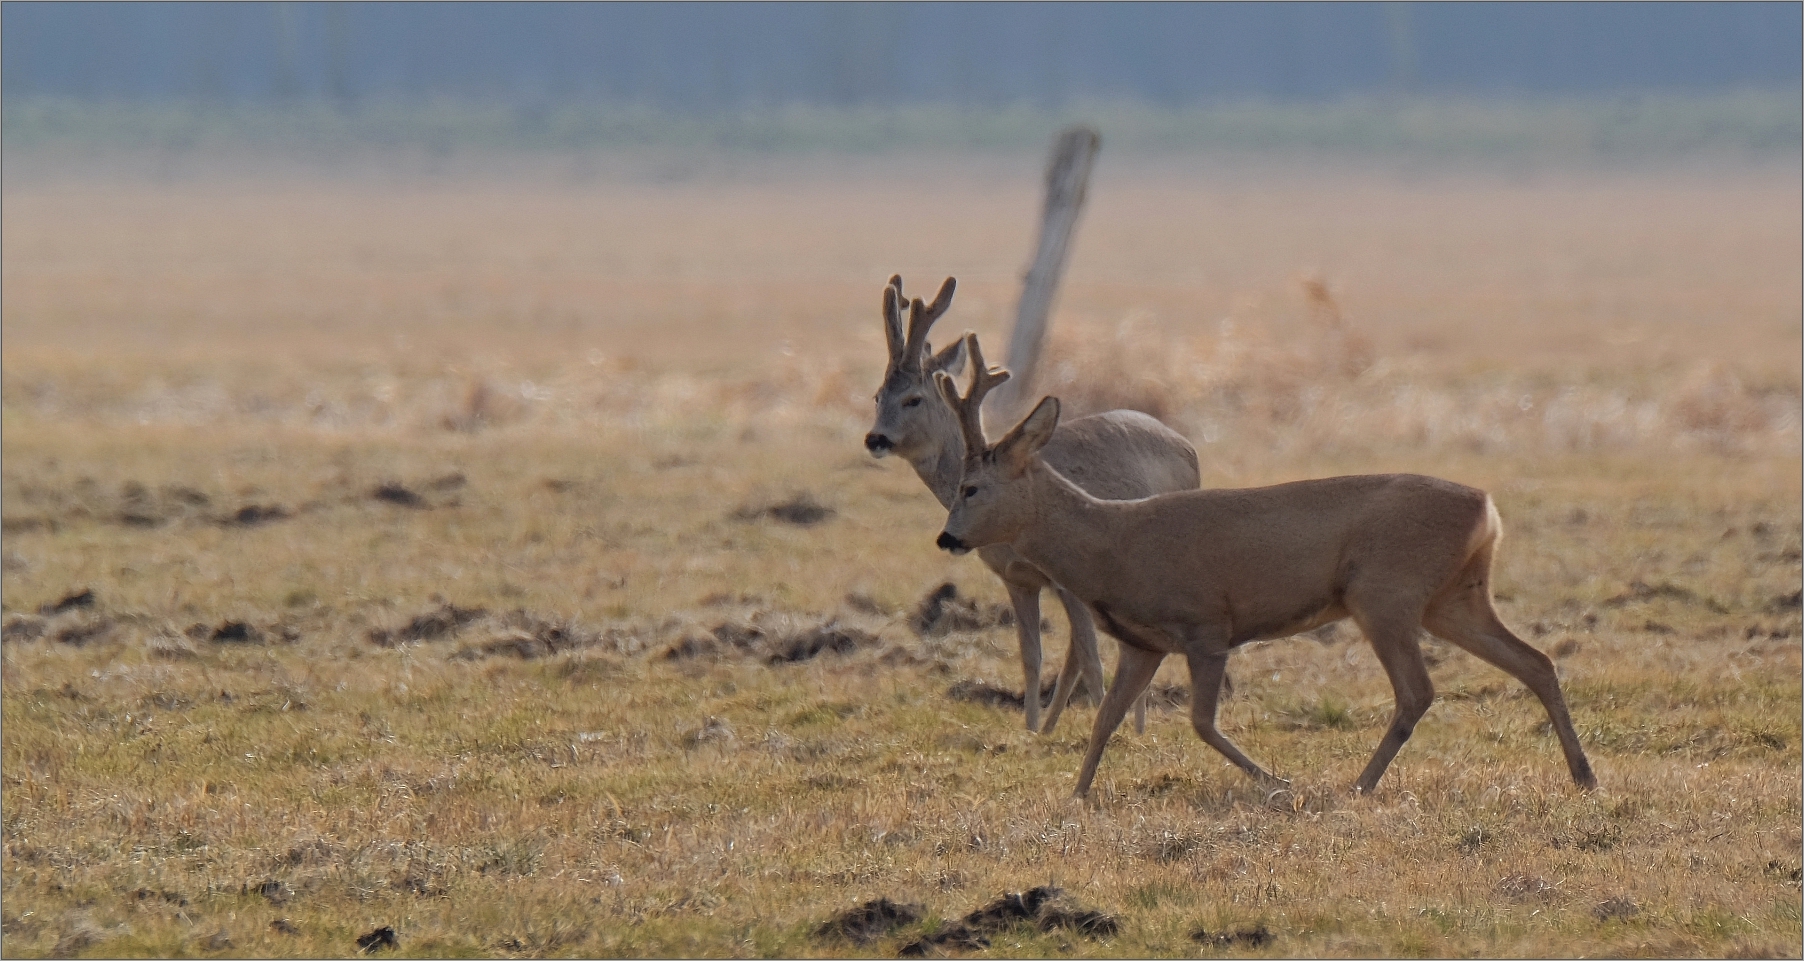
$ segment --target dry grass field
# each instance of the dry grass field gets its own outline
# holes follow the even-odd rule
[[[1800,949],[1800,191],[1795,164],[1634,171],[1408,172],[1105,158],[1066,274],[1044,386],[1081,412],[1125,404],[1154,412],[1197,441],[1207,486],[1251,485],[1355,471],[1427,472],[1492,490],[1507,527],[1496,577],[1504,619],[1555,658],[1601,790],[1575,791],[1538,704],[1510,678],[1452,648],[1428,643],[1439,699],[1372,797],[1347,790],[1389,720],[1389,685],[1351,626],[1237,651],[1222,728],[1294,787],[1268,796],[1190,732],[1182,664],[1165,665],[1146,732],[1115,735],[1090,804],[1069,798],[1093,708],[1076,706],[1050,737],[1022,730],[1017,657],[993,576],[932,546],[945,514],[903,463],[871,460],[860,447],[883,362],[878,297],[893,271],[923,294],[951,273],[961,285],[941,338],[971,327],[1000,355],[1037,215],[1038,158],[798,158],[681,164],[601,155],[483,168],[124,175],[9,162],[4,198],[3,570],[1,946],[7,955],[343,956],[369,949],[406,955],[1798,956]],[[922,619],[921,599],[949,580],[965,606]],[[1063,658],[1065,623],[1049,602],[1049,664]],[[1060,898],[997,899],[1048,885]],[[840,914],[885,898],[860,925]]]

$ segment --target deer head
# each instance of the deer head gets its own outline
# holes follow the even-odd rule
[[[957,281],[947,277],[932,303],[926,305],[918,298],[908,301],[903,294],[900,275],[891,278],[883,293],[883,312],[889,359],[883,383],[874,398],[877,408],[875,422],[864,443],[873,456],[882,457],[894,452],[912,461],[932,455],[948,434],[957,430],[948,410],[940,402],[932,380],[936,373],[958,374],[964,363],[964,343],[961,339],[936,355],[926,337],[931,327],[949,308]],[[906,303],[910,315],[905,329],[902,318],[902,308]]]
[[[1011,541],[1027,524],[1031,507],[1027,476],[1034,457],[1052,437],[1059,419],[1059,401],[1047,396],[995,445],[987,445],[981,426],[981,409],[985,394],[1011,377],[1007,369],[986,367],[975,333],[966,335],[965,343],[975,368],[971,386],[962,398],[953,379],[944,373],[934,376],[937,389],[956,416],[966,445],[963,476],[952,502],[947,523],[936,544],[958,555],[976,548]]]

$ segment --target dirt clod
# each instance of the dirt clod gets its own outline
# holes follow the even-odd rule
[[[423,509],[429,506],[426,500],[417,493],[403,485],[395,482],[388,482],[379,485],[370,492],[373,499],[403,507],[415,509]]]
[[[397,630],[377,628],[369,631],[369,640],[379,646],[388,647],[407,642],[438,639],[453,634],[470,623],[486,615],[487,611],[481,608],[458,608],[450,604],[444,604],[438,608],[416,616],[405,626]]]
[[[1243,927],[1221,932],[1211,932],[1201,927],[1190,933],[1190,940],[1202,944],[1223,947],[1239,945],[1256,948],[1261,947],[1274,941],[1276,937],[1263,923],[1250,928]]]
[[[279,505],[250,504],[222,519],[220,523],[225,526],[255,526],[285,519],[291,516],[288,509]]]
[[[32,641],[41,638],[47,630],[48,620],[42,616],[27,614],[8,614],[0,628],[0,642]]]
[[[48,631],[49,638],[58,643],[80,646],[106,637],[114,630],[115,622],[109,618],[82,612],[56,621],[54,628]]]
[[[910,618],[909,627],[918,636],[942,636],[949,633],[979,631],[1001,626],[1012,626],[1014,622],[1013,610],[1009,606],[996,604],[981,606],[974,600],[960,596],[956,584],[945,582],[924,597]]]
[[[366,954],[385,949],[393,949],[398,947],[398,938],[393,928],[389,926],[384,926],[375,929],[357,938],[356,942],[359,948]]]
[[[464,660],[501,655],[510,655],[526,661],[593,646],[602,639],[600,635],[563,620],[548,620],[522,610],[516,610],[500,617],[487,638],[458,650],[452,657]]]
[[[1608,608],[1622,607],[1628,604],[1661,599],[1668,599],[1690,605],[1702,606],[1714,613],[1723,614],[1728,613],[1728,609],[1716,600],[1704,597],[1685,587],[1665,582],[1651,585],[1640,580],[1634,580],[1628,586],[1628,591],[1603,601],[1601,606]]]
[[[938,932],[903,946],[899,952],[902,957],[923,956],[931,952],[988,948],[992,936],[1020,924],[1031,924],[1043,931],[1063,929],[1094,937],[1106,937],[1116,934],[1120,926],[1114,917],[1066,902],[1061,888],[1041,886],[1026,891],[1006,893]]]
[[[947,691],[946,695],[950,700],[1024,711],[1025,701],[1024,694],[1001,688],[987,682],[966,679],[953,684]],[[1056,677],[1044,683],[1040,693],[1041,707],[1049,707],[1056,684]]]
[[[95,607],[98,598],[92,589],[85,589],[81,591],[70,594],[57,601],[43,605],[39,608],[39,613],[46,616],[52,616],[72,610]]]
[[[253,643],[262,640],[262,632],[248,623],[241,621],[228,621],[215,628],[209,636],[209,640],[218,643]]]
[[[837,513],[834,509],[820,503],[809,493],[805,491],[794,494],[787,501],[766,505],[749,505],[742,507],[733,513],[733,519],[743,521],[753,521],[767,518],[799,526],[811,526],[829,519]]]
[[[844,654],[877,643],[877,637],[861,630],[841,626],[831,623],[787,637],[768,658],[769,663],[796,663],[808,660],[827,652]]]
[[[835,915],[817,927],[816,935],[825,938],[839,938],[863,945],[889,934],[894,929],[915,923],[922,918],[921,906],[913,904],[898,904],[885,897],[866,902]]]

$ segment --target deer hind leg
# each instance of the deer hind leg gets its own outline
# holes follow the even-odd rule
[[[1087,606],[1068,591],[1053,585],[1066,612],[1070,630],[1070,640],[1064,665],[1056,684],[1052,702],[1040,733],[1050,734],[1070,698],[1074,695],[1076,677],[1081,671],[1087,691],[1092,698],[1099,698],[1099,692],[1105,691],[1094,623]]]
[[[1354,607],[1353,616],[1375,651],[1393,687],[1395,707],[1391,723],[1354,787],[1361,794],[1370,794],[1402,746],[1411,736],[1415,727],[1433,702],[1434,690],[1416,637],[1422,625],[1419,611],[1364,610]]]
[[[1250,775],[1260,780],[1278,784],[1289,784],[1286,780],[1274,776],[1251,760],[1217,728],[1218,703],[1228,657],[1227,651],[1207,652],[1194,649],[1187,651],[1192,687],[1192,721],[1194,729],[1203,741]]]
[[[1596,779],[1576,734],[1552,661],[1542,652],[1518,638],[1497,616],[1489,590],[1490,550],[1488,546],[1470,561],[1450,590],[1431,603],[1424,616],[1424,626],[1434,634],[1515,677],[1527,686],[1542,703],[1559,740],[1574,783],[1587,790],[1596,788]]]
[[[1015,617],[1024,681],[1024,705],[1027,730],[1037,732],[1040,728],[1040,679],[1042,663],[1042,648],[1040,626],[1040,586],[1027,587],[1005,580]]]
[[[1087,796],[1106,743],[1120,724],[1130,703],[1142,692],[1155,674],[1165,654],[1146,651],[1124,644],[1121,648],[1121,658],[1115,678],[1097,714],[1075,792],[1079,798]]]

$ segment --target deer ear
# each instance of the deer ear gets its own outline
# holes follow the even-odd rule
[[[1002,464],[1011,476],[1018,476],[1026,470],[1033,456],[1049,442],[1058,424],[1060,403],[1056,397],[1047,396],[1029,414],[995,445],[995,455],[998,463]]]
[[[955,377],[962,372],[966,360],[965,339],[961,337],[937,354],[932,355],[927,369],[937,372],[942,371]]]

